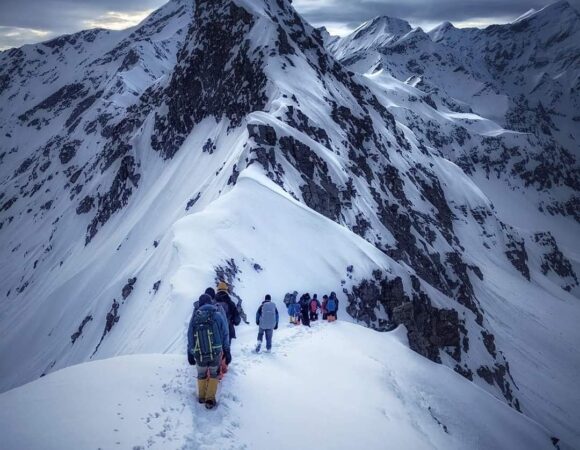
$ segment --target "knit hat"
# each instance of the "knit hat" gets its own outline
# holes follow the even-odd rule
[[[269,295],[268,293],[265,297],[265,300],[270,301],[271,299],[270,293]]]
[[[222,281],[221,280],[218,284],[217,289],[218,293],[219,291],[223,291],[227,292],[228,290],[228,286],[226,282]]]
[[[212,300],[212,299],[209,295],[205,294],[202,294],[199,298],[199,305],[200,307],[205,305],[207,304],[211,304]]]
[[[209,287],[205,290],[205,294],[209,295],[212,299],[215,297],[215,290],[211,287]]]

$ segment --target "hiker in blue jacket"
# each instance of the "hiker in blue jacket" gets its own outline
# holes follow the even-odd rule
[[[264,334],[266,335],[266,351],[269,352],[272,346],[272,342],[273,330],[278,329],[279,315],[276,305],[271,302],[271,296],[268,294],[256,313],[256,323],[259,327],[259,331],[257,341],[256,350],[257,354],[260,351]]]
[[[339,306],[339,301],[336,296],[336,292],[331,292],[330,296],[327,301],[325,306],[327,313],[327,320],[330,322],[337,320],[337,314]]]
[[[294,324],[295,325],[299,325],[301,320],[301,308],[299,304],[294,301],[294,302],[289,304],[287,310],[288,308],[288,314],[290,319],[290,323]]]
[[[188,330],[188,361],[190,365],[197,365],[198,397],[200,403],[205,403],[207,409],[212,409],[216,404],[216,397],[220,364],[223,354],[227,363],[231,362],[229,331],[228,324],[221,310],[212,302],[212,298],[204,293],[199,299],[198,305],[191,317]]]

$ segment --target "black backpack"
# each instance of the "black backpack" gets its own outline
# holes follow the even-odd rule
[[[204,363],[216,360],[222,352],[223,348],[222,343],[222,337],[215,315],[220,313],[214,309],[199,309],[194,314],[194,327],[193,325],[195,339],[194,356],[198,363]]]

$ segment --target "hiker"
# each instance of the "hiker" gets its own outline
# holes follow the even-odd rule
[[[310,327],[310,314],[309,316],[310,301],[311,299],[309,293],[306,293],[301,296],[300,300],[301,316],[301,320],[303,325]]]
[[[313,294],[313,298],[310,300],[309,309],[309,317],[310,321],[317,321],[318,319],[318,310],[320,309],[321,305],[318,299],[317,298],[317,294]]]
[[[236,304],[231,299],[228,293],[228,285],[223,281],[219,281],[217,288],[217,292],[215,296],[215,300],[217,304],[221,305],[226,314],[229,330],[229,342],[231,345],[231,340],[236,338],[235,326],[240,325],[241,319]]]
[[[227,322],[217,306],[213,304],[210,295],[204,294],[199,297],[198,309],[192,315],[188,330],[188,361],[190,365],[197,365],[198,397],[199,403],[205,403],[206,408],[211,409],[216,405],[216,395],[219,382],[219,370],[223,354],[227,363],[231,362],[231,357],[229,343],[229,332]]]
[[[266,351],[271,352],[273,331],[278,328],[279,314],[276,305],[271,302],[271,296],[268,294],[256,313],[256,323],[259,327],[256,349],[256,354],[260,351],[264,334],[266,337]]]
[[[326,307],[328,300],[328,295],[324,294],[326,295],[323,295],[323,298],[321,306],[322,318],[323,320],[327,320],[328,312]]]
[[[288,312],[289,318],[291,323],[295,325],[299,325],[301,321],[300,319],[301,315],[301,309],[299,304],[297,304],[295,300],[295,298],[293,303],[288,304]]]
[[[292,292],[294,293],[289,293],[285,294],[284,300],[284,304],[288,307],[291,305],[289,304],[293,304],[297,303],[297,299],[298,293],[297,291]]]
[[[330,296],[326,304],[327,314],[327,319],[330,323],[337,320],[337,314],[339,305],[339,301],[336,296],[336,292],[331,292]]]

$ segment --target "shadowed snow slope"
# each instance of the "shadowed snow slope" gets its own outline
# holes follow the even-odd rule
[[[445,367],[431,362],[410,351],[399,339],[404,339],[404,330],[391,334],[378,333],[352,324],[339,322],[334,324],[316,323],[311,329],[282,326],[276,334],[273,354],[256,355],[249,344],[234,345],[234,362],[230,372],[221,384],[218,410],[208,412],[195,401],[193,369],[188,367],[182,355],[146,355],[126,356],[73,366],[0,396],[0,429],[5,447],[14,450],[41,448],[46,450],[111,448],[196,449],[295,449],[300,439],[300,447],[306,449],[385,448],[387,441],[392,448],[421,449],[546,449],[553,448],[544,429]],[[29,422],[44,424],[36,433],[29,433]]]

